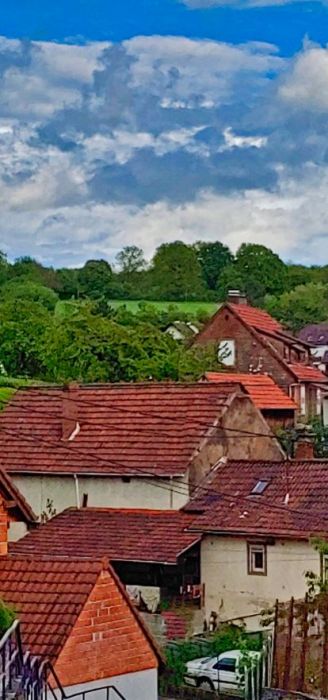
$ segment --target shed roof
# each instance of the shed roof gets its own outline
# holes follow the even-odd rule
[[[14,553],[44,555],[48,553],[71,557],[77,554],[81,557],[98,557],[107,556],[110,560],[148,562],[166,564],[176,564],[179,556],[199,541],[199,536],[187,530],[194,517],[180,511],[168,510],[90,508],[78,509],[70,508],[61,513],[20,540],[10,545],[10,551]]]

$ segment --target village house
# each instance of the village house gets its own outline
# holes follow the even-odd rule
[[[198,325],[194,322],[175,321],[168,325],[165,332],[173,337],[176,341],[188,341],[192,339],[195,335],[199,333],[200,325]]]
[[[7,554],[8,540],[12,541],[20,538],[32,527],[36,524],[37,519],[32,510],[7,473],[0,469],[0,555]]]
[[[75,694],[100,700],[158,700],[158,669],[161,659],[158,649],[107,560],[84,559],[73,557],[69,559],[49,556],[40,557],[12,556],[0,557],[0,597],[7,604],[13,607],[19,619],[23,650],[39,661],[37,665],[29,664],[26,668],[26,683],[35,668],[42,670],[41,662],[48,663],[43,673],[51,687],[55,688],[59,699]],[[3,657],[8,663],[12,654],[20,651],[13,634]],[[2,683],[17,681],[18,692],[25,671],[24,665],[29,663],[27,658],[17,679],[2,675]],[[37,700],[43,696],[37,683],[33,696]],[[12,669],[13,674],[17,666],[18,656]]]
[[[243,389],[235,384],[198,383],[194,384],[150,383],[146,384],[113,384],[58,387],[37,387],[18,390],[0,417],[0,463],[39,516],[43,513],[47,517],[68,507],[86,505],[104,507],[168,509],[177,510],[186,504],[195,485],[222,457],[277,460],[285,458],[282,449],[260,412]]]
[[[326,405],[328,398],[328,377],[313,365],[310,344],[293,336],[284,330],[281,324],[266,312],[248,305],[245,296],[236,291],[229,293],[228,302],[224,303],[196,337],[193,342],[203,344],[211,342],[217,343],[218,354],[225,366],[231,371],[239,373],[265,374],[271,377],[298,405],[298,419],[305,422],[316,416],[325,417],[328,412]]]
[[[185,510],[195,518],[189,528],[202,536],[200,550],[201,582],[204,588],[204,618],[209,621],[213,612],[218,621],[237,620],[243,619],[249,629],[260,629],[263,611],[272,608],[276,599],[286,601],[304,597],[307,590],[306,572],[310,571],[328,580],[328,558],[319,554],[312,542],[312,536],[328,539],[328,471],[327,462],[290,460],[280,463],[231,461],[210,475]]]
[[[220,383],[233,382],[240,384],[252,400],[254,404],[260,411],[272,430],[279,428],[290,428],[295,425],[297,408],[296,404],[274,381],[271,377],[265,374],[257,374],[235,373],[223,371],[225,372],[207,372],[204,377],[204,381]]]

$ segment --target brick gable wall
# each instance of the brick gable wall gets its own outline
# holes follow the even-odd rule
[[[113,578],[108,571],[102,571],[55,665],[55,669],[61,682],[64,687],[150,669],[157,668],[158,660],[152,647]]]
[[[219,342],[226,339],[234,339],[236,344],[236,359],[234,368],[229,368],[229,371],[235,370],[239,372],[249,372],[250,366],[257,367],[260,361],[262,366],[261,371],[269,374],[280,387],[287,391],[290,384],[294,381],[291,374],[270,352],[270,350],[262,345],[261,341],[256,339],[255,335],[227,308],[223,308],[219,313],[214,316],[211,323],[204,329],[198,342],[202,344],[213,342]]]
[[[7,554],[8,548],[8,523],[9,519],[7,510],[5,506],[4,499],[0,496],[0,556]]]

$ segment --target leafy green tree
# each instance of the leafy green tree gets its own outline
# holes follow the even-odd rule
[[[227,246],[218,241],[212,242],[206,242],[198,241],[194,246],[197,258],[201,266],[203,278],[208,289],[213,290],[217,288],[218,281],[223,270],[233,263],[233,255]]]
[[[0,251],[0,285],[2,285],[9,279],[10,273],[10,266],[7,260],[7,256],[4,252]]]
[[[309,323],[319,323],[328,320],[328,286],[321,284],[312,283],[305,285],[301,285],[289,292],[285,292],[280,297],[266,297],[266,307],[269,312],[283,323],[287,327],[293,331],[298,331],[304,326]]]
[[[90,299],[105,298],[109,299],[111,295],[113,283],[113,275],[111,267],[107,261],[100,259],[102,260],[90,260],[85,263],[84,267],[78,271],[78,279],[79,291],[82,296],[89,297]]]
[[[235,264],[233,264],[226,267],[222,272],[218,280],[217,287],[217,295],[218,301],[225,301],[227,298],[229,290],[234,289],[246,294],[247,292],[246,288],[247,286],[246,281],[238,270]],[[251,297],[249,300],[251,301]]]
[[[43,374],[41,355],[45,331],[52,321],[52,313],[41,304],[37,302],[21,298],[15,298],[0,304],[0,360],[9,376],[25,376],[33,378],[40,378]]]
[[[250,280],[257,284],[259,289],[263,290],[263,298],[265,293],[277,295],[285,291],[286,269],[285,263],[280,259],[278,255],[268,248],[262,245],[243,243],[238,250],[236,254],[235,263],[237,270],[245,282],[245,284],[249,284]]]
[[[201,299],[205,294],[201,267],[194,249],[180,241],[161,245],[156,251],[153,259],[151,272],[153,288],[154,298],[166,300],[184,300]]]
[[[80,270],[72,268],[62,268],[57,271],[58,282],[59,284],[59,294],[62,299],[73,299],[79,297],[79,283],[78,278]]]
[[[7,301],[17,299],[36,302],[43,306],[49,310],[54,310],[58,300],[58,296],[55,291],[38,283],[31,280],[20,277],[19,279],[12,279],[5,283],[0,289],[0,300]]]
[[[116,259],[122,273],[129,275],[138,272],[142,271],[146,266],[143,250],[137,246],[132,245],[130,246],[126,246],[117,254]]]
[[[41,285],[57,290],[58,290],[60,286],[57,271],[52,268],[45,267],[35,259],[29,256],[24,256],[16,259],[10,270],[10,277],[23,277]]]
[[[42,378],[52,381],[78,380],[87,382],[102,381],[133,381],[154,379],[158,380],[173,379],[197,380],[206,370],[219,369],[215,348],[198,348],[187,350],[179,345],[175,340],[152,325],[140,323],[134,327],[129,326],[125,327],[112,320],[95,315],[92,307],[86,305],[70,318],[53,318],[46,328],[42,343],[41,360],[44,369]]]

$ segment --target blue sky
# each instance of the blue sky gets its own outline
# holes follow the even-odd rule
[[[16,0],[0,9],[0,144],[0,246],[11,258],[28,253],[54,265],[80,265],[88,258],[104,256],[112,261],[122,245],[137,243],[149,256],[162,241],[181,239],[190,242],[200,239],[222,240],[235,250],[244,240],[269,245],[284,258],[307,263],[323,263],[328,232],[328,150],[327,145],[328,119],[328,4],[306,0],[302,3],[276,0],[70,0],[50,3],[39,0]]]

